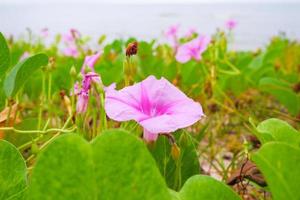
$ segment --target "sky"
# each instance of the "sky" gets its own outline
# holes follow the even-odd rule
[[[11,4],[25,4],[32,3],[43,4],[56,3],[54,4],[61,3],[94,3],[115,4],[180,4],[199,3],[233,3],[231,2],[240,3],[254,3],[252,2],[267,3],[272,2],[276,3],[280,3],[295,2],[300,3],[300,0],[0,0],[0,3]]]

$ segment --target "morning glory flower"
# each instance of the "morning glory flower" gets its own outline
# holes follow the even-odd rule
[[[79,56],[79,52],[77,48],[78,47],[71,45],[73,46],[69,46],[64,49],[63,52],[64,55],[67,56],[71,57],[76,58]]]
[[[202,53],[207,49],[208,45],[210,42],[210,37],[204,36],[200,36],[178,47],[176,55],[176,60],[181,63],[185,63],[192,59],[194,59],[198,61],[201,60],[202,56]]]
[[[186,95],[164,78],[157,79],[153,76],[150,76],[141,82],[117,91],[114,84],[106,88],[105,89],[106,96],[105,101],[105,108],[107,116],[110,118],[117,121],[125,121],[134,120],[143,127],[144,131],[143,136],[146,141],[155,141],[159,134],[170,134],[178,129],[187,127],[193,124],[199,120],[204,116],[201,105],[186,96]]]
[[[166,37],[170,39],[177,38],[179,29],[179,25],[177,24],[178,25],[173,25],[168,28],[165,33]]]
[[[168,28],[165,33],[166,38],[172,43],[172,45],[174,48],[176,50],[178,46],[178,37],[179,27],[181,27],[177,24],[178,25],[173,25]]]
[[[101,56],[101,52],[99,52],[93,55],[87,56],[86,56],[82,67],[81,69],[81,73],[84,74],[85,70],[90,69],[90,71],[94,72],[94,66],[97,61],[100,57]]]
[[[64,43],[69,44],[74,44],[76,42],[75,39],[80,37],[80,32],[78,30],[74,29],[69,29],[71,30],[67,33],[62,35],[62,39]]]
[[[225,25],[226,25],[226,28],[230,29],[228,30],[233,30],[237,25],[237,21],[233,19],[231,19],[227,21]]]

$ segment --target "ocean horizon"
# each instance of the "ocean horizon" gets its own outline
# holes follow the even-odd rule
[[[96,4],[90,3],[84,4],[80,3],[68,4],[0,4],[0,31],[7,35],[12,34],[18,38],[26,33],[26,28],[30,28],[33,32],[37,33],[44,28],[48,28],[52,35],[66,32],[71,28],[75,28],[85,35],[89,35],[96,41],[100,35],[106,34],[108,39],[135,37],[140,40],[149,40],[159,38],[163,38],[163,31],[169,26],[175,24],[181,25],[181,30],[183,35],[189,28],[195,28],[199,33],[209,35],[214,33],[218,28],[223,29],[227,19],[234,19],[239,23],[233,33],[234,35],[232,48],[239,50],[251,50],[262,47],[268,43],[271,37],[280,34],[284,34],[289,38],[298,40],[300,37],[300,3],[222,3],[210,4],[208,3],[184,5],[180,4],[167,5],[157,4],[150,5],[126,4]]]

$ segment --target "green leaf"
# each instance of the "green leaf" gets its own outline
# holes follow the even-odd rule
[[[0,31],[0,80],[5,74],[10,65],[10,53],[9,48],[4,37],[2,33]]]
[[[252,158],[265,177],[272,194],[274,200],[281,200],[285,199],[294,200],[299,200],[300,198],[299,181],[300,183],[300,149],[289,145],[284,143],[277,142],[273,142],[264,145],[254,154]]]
[[[266,143],[272,141],[285,142],[285,143],[299,147],[300,143],[300,133],[291,126],[286,122],[275,118],[274,118],[263,121],[257,127],[258,137],[261,141],[262,143]]]
[[[262,78],[259,82],[259,88],[265,92],[270,94],[273,96],[281,103],[286,107],[291,114],[295,115],[299,114],[300,110],[300,96],[293,92],[292,87],[284,82],[274,78],[266,77]]]
[[[124,131],[118,130],[113,130],[104,132],[92,142],[93,153],[96,173],[96,177],[98,192],[98,200],[104,199],[141,200],[139,199],[148,200],[170,200],[171,197],[164,181],[156,167],[155,161],[151,156],[142,140]]]
[[[181,200],[180,196],[179,198],[179,193],[171,189],[169,189],[170,195],[171,193],[172,200]]]
[[[200,169],[196,146],[192,140],[192,136],[188,133],[181,131],[179,131],[172,135],[174,135],[176,139],[178,145],[180,149],[180,154],[179,159],[175,161],[172,157],[171,152],[171,146],[167,138],[161,135],[154,144],[150,144],[148,147],[152,155],[155,159],[162,175],[164,176],[167,183],[169,187],[175,190],[179,190],[187,179],[192,176],[200,173]]]
[[[4,90],[7,97],[13,97],[24,84],[33,73],[37,70],[43,66],[47,65],[48,61],[48,57],[44,54],[37,54],[22,61],[12,68],[12,69],[7,76],[4,82]]]
[[[25,162],[22,156],[17,149],[13,145],[8,142],[4,140],[0,140],[0,199],[6,200],[7,199],[16,199],[17,196],[25,190],[26,186],[26,167]]]
[[[66,199],[75,200],[94,200],[95,198],[96,192],[93,166],[92,151],[89,143],[79,136],[74,134],[67,134],[60,137],[48,145],[38,157],[37,161],[33,169],[27,195],[29,200],[68,200]]]
[[[241,199],[230,187],[223,183],[218,181],[211,177],[202,175],[196,175],[187,180],[187,181],[184,185],[179,194],[181,200],[241,200]]]

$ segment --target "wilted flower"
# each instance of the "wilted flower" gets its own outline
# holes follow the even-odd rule
[[[99,58],[101,54],[100,52],[90,56],[86,56],[81,71],[81,73],[83,77],[82,83],[80,89],[78,81],[75,83],[74,88],[74,94],[78,96],[76,108],[77,113],[85,113],[87,109],[89,98],[89,92],[93,83],[102,85],[102,82],[100,76],[96,73],[94,71],[94,66],[96,62]],[[86,69],[91,69],[91,71],[86,73]]]
[[[79,89],[79,85],[77,81],[74,86],[74,94],[78,96],[76,107],[77,114],[78,113],[85,113],[87,109],[89,98],[89,92],[93,83],[99,84],[103,84],[102,83],[100,76],[96,73],[92,72],[88,72],[90,73],[85,74],[83,78],[82,85],[81,89]]]
[[[179,47],[176,54],[176,60],[179,62],[183,63],[187,62],[193,58],[194,59],[198,61],[199,59],[200,61],[202,57],[202,53],[206,50],[208,45],[210,42],[210,37],[204,36],[200,36],[180,46]]]
[[[115,83],[105,89],[106,94],[105,105],[105,109],[108,117],[117,121],[123,121],[134,120],[140,124],[144,128],[144,132],[143,136],[146,141],[155,141],[159,134],[168,134],[177,130],[178,129],[187,127],[198,121],[204,115],[200,104],[195,102],[164,78],[158,80],[153,76],[149,76],[148,78],[137,84],[124,88],[119,91],[115,90]]]
[[[101,52],[99,52],[93,55],[87,56],[86,56],[82,67],[81,69],[81,73],[84,74],[85,74],[85,70],[88,69],[90,69],[90,71],[94,72],[94,66],[97,61],[100,57],[101,56]]]
[[[233,19],[231,19],[227,21],[225,25],[226,25],[226,28],[230,29],[228,30],[233,30],[237,25],[237,21]]]
[[[135,40],[135,42],[129,43],[126,49],[126,56],[131,57],[129,56],[135,55],[137,54],[138,48],[138,44]]]

